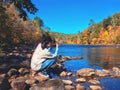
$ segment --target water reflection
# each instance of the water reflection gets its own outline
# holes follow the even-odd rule
[[[120,66],[120,48],[119,48],[120,46],[117,46],[117,49],[116,46],[101,46],[95,45],[97,46],[87,45],[60,45],[59,54],[65,56],[82,56],[83,58],[82,60],[72,61],[73,60],[66,62],[65,67],[69,68],[67,69],[77,70],[83,68],[88,68],[101,69],[105,68],[103,69],[110,69],[114,66]]]
[[[91,66],[92,67],[96,66],[100,66],[105,69],[110,69],[114,66],[120,66],[120,48],[112,48],[114,47],[110,48],[111,47],[107,48],[103,47],[104,48],[86,48],[88,52],[87,53],[87,57],[90,59],[88,59]]]

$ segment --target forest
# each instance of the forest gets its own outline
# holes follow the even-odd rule
[[[51,32],[50,28],[48,27],[47,27],[44,29],[43,30],[44,23],[42,19],[40,17],[36,16],[35,17],[33,20],[30,20],[26,13],[27,12],[23,10],[26,9],[29,13],[34,14],[36,13],[38,9],[28,0],[29,1],[24,0],[20,0],[22,1],[20,2],[17,0],[0,0],[0,48],[6,47],[14,45],[19,45],[23,44],[28,45],[36,45],[43,36],[49,35],[59,41],[59,43],[70,44],[84,44],[99,45],[118,44],[120,44],[120,14],[119,12],[114,14],[114,15],[104,19],[104,20],[96,24],[92,18],[89,22],[89,27],[85,30],[81,31],[83,32],[78,31],[77,34],[67,34],[55,32]],[[11,2],[8,2],[9,1]]]

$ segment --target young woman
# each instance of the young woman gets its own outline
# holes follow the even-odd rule
[[[53,41],[49,35],[48,37],[44,37],[44,39],[39,43],[34,52],[31,60],[31,68],[33,72],[32,73],[33,76],[35,72],[43,72],[43,74],[46,74],[48,69],[55,63],[55,57],[57,56],[58,48],[58,43],[56,43],[56,50],[54,54],[53,55],[50,51],[51,47],[55,46],[54,45]]]

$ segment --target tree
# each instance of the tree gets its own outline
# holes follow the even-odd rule
[[[36,16],[34,19],[35,23],[39,25],[41,28],[44,24],[43,21],[40,17]]]
[[[26,10],[31,14],[35,14],[37,11],[38,10],[35,6],[31,1],[32,0],[0,0],[4,3],[9,4],[14,4],[16,8],[19,13],[20,18],[24,18],[22,19],[25,20],[27,19],[27,15]]]
[[[111,19],[113,18],[109,17],[106,19],[106,17],[103,21],[103,28],[107,29],[108,26],[111,25]]]
[[[0,48],[6,45],[11,45],[6,43],[12,42],[11,41],[11,36],[10,38],[11,32],[11,30],[8,24],[9,18],[6,12],[5,13],[6,9],[6,8],[3,7],[3,4],[1,0],[0,1]]]

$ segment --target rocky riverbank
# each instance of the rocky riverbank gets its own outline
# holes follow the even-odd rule
[[[59,78],[43,78],[41,81],[37,79],[31,75],[30,62],[31,57],[34,50],[30,48],[24,47],[14,47],[16,48],[12,48],[6,51],[2,51],[0,54],[0,90],[104,90],[105,88],[106,87],[102,86],[101,81],[98,79],[108,77],[116,78],[120,77],[120,70],[118,67],[114,67],[110,70],[104,70],[106,69],[101,70],[97,70],[90,68],[84,68],[77,71],[76,72],[76,73],[69,72],[63,67],[66,60],[79,60],[83,58],[81,57],[74,57],[64,56],[66,57],[60,56],[57,59],[57,60],[56,64],[53,65],[50,71],[50,72],[54,72],[54,74],[57,74]]]

